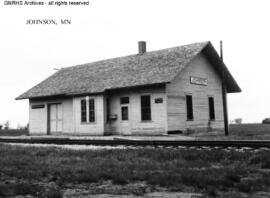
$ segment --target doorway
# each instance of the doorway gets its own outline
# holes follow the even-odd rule
[[[48,134],[62,132],[63,118],[62,104],[60,103],[56,103],[58,104],[49,104],[48,107]]]
[[[130,102],[129,100],[130,98],[126,96],[127,97],[120,97],[120,127],[120,134],[123,135],[131,135],[130,118],[130,111],[129,113]]]

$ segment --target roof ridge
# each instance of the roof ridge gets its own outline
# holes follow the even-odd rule
[[[91,62],[79,64],[77,65],[69,66],[61,68],[61,70],[73,68],[77,67],[94,66],[94,64],[107,61],[119,59],[132,57],[139,56],[143,56],[144,54],[129,54],[131,55],[127,55],[111,58],[103,59]],[[196,45],[203,44],[203,48],[209,43],[211,42],[209,41],[204,41],[200,42],[197,42],[189,44],[188,44],[177,46],[166,48],[150,51],[145,52],[145,55],[148,54],[148,55],[154,53],[169,50],[185,47],[191,46],[192,45]]]

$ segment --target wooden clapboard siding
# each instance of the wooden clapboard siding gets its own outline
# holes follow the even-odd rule
[[[184,130],[186,128],[186,124],[184,120],[186,119],[185,106],[185,97],[180,95],[167,94],[167,112],[168,118],[167,116],[168,127],[168,131]]]
[[[215,113],[216,120],[211,122],[211,128],[223,128],[223,114],[222,99],[221,80],[219,76],[207,59],[203,53],[198,54],[176,78],[170,83],[166,85],[167,101],[168,127],[168,131],[180,130],[184,131],[188,128],[195,128],[208,127],[209,116],[208,97],[210,96],[214,97]],[[193,107],[194,121],[187,121],[186,116],[186,105],[185,96],[188,94],[192,95],[193,99]],[[190,76],[195,76],[197,77],[206,78],[208,82],[208,86],[190,84]]]
[[[72,98],[49,98],[51,99],[46,99],[30,100],[29,105],[29,122],[30,134],[34,135],[37,134],[47,134],[48,128],[48,105],[50,104],[57,103],[61,103],[62,119],[62,127],[63,133],[72,133],[73,131],[73,117]],[[31,109],[32,105],[36,105],[38,104],[43,104],[45,108]]]
[[[33,135],[38,134],[47,134],[47,106],[45,103],[39,102],[34,102],[30,100],[29,101],[29,134]],[[45,105],[44,108],[32,109],[32,105],[36,105],[39,104],[43,104]]]
[[[117,114],[117,120],[107,122],[105,128],[107,133],[113,134],[132,135],[143,135],[141,134],[155,135],[164,134],[166,130],[166,107],[165,86],[160,86],[162,87],[133,89],[132,90],[113,93],[109,96],[110,100],[110,114]],[[151,95],[151,116],[152,120],[148,122],[141,122],[141,95]],[[120,97],[125,97],[125,96],[129,97],[129,121],[121,121],[121,112]],[[163,98],[163,103],[155,104],[155,98]]]
[[[73,133],[73,103],[72,99],[68,99],[70,100],[64,100],[64,102],[62,106],[63,106],[63,132],[66,133]]]
[[[73,99],[74,109],[73,107],[74,121],[74,126],[75,126],[74,130],[74,134],[81,135],[104,135],[104,126],[105,122],[104,113],[104,96],[102,95],[96,95],[94,96],[90,96],[90,98],[94,98],[95,102],[95,122],[91,123],[82,123],[81,120],[81,100],[86,98],[84,97],[76,97]]]
[[[162,90],[158,90],[161,92],[154,92],[138,93],[140,94],[134,93],[133,96],[133,100],[132,98],[133,103],[132,114],[133,115],[132,120],[132,134],[135,135],[147,134],[152,135],[157,135],[165,133],[165,128],[166,116],[165,112],[166,104],[164,99],[165,95],[164,91]],[[141,95],[150,95],[151,101],[151,118],[152,120],[148,122],[141,121]],[[163,103],[155,103],[155,98],[163,98]]]

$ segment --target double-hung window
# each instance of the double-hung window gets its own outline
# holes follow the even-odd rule
[[[94,99],[89,99],[89,122],[95,122],[95,103]]]
[[[151,99],[150,95],[144,95],[142,96],[141,97],[141,120],[144,121],[151,121]]]
[[[86,100],[84,99],[82,100],[81,101],[81,122],[87,122],[87,109]]]
[[[95,122],[95,100],[93,99],[85,100],[87,99],[82,99],[81,102],[81,122],[84,123],[91,123]]]

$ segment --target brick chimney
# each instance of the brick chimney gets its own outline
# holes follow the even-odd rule
[[[139,52],[137,53],[142,54],[146,53],[146,42],[144,41],[139,41],[138,44],[138,48]]]

